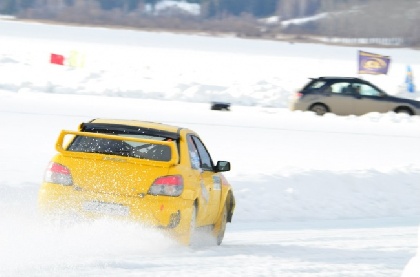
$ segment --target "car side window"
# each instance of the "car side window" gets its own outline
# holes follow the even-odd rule
[[[322,80],[312,80],[302,88],[304,89],[302,90],[309,91],[317,91],[323,87],[326,83],[326,81]]]
[[[204,145],[199,138],[195,136],[191,136],[196,147],[200,158],[200,165],[201,169],[208,171],[213,171],[213,164],[210,156],[207,150]]]
[[[198,151],[194,143],[191,135],[188,135],[187,138],[188,149],[191,166],[194,169],[200,169],[200,160],[199,156]]]
[[[341,94],[352,94],[351,84],[348,82],[338,82],[331,85],[331,91],[332,93]]]
[[[381,92],[379,91],[375,88],[371,86],[366,84],[356,83],[353,85],[360,91],[360,95],[367,96],[373,96],[377,97],[381,96]]]

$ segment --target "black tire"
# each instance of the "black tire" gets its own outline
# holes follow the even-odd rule
[[[194,204],[192,208],[192,213],[189,228],[189,245],[192,246],[196,245],[198,242],[198,240],[196,226],[197,208],[195,204]]]
[[[315,104],[311,106],[309,110],[313,112],[315,112],[315,114],[321,116],[328,112],[328,108],[325,105],[321,104]]]
[[[227,222],[228,213],[226,205],[224,205],[223,211],[221,217],[221,223],[220,230],[217,235],[216,237],[216,241],[217,245],[221,245],[221,244],[223,240],[226,228]]]
[[[413,113],[411,109],[403,107],[399,108],[398,107],[395,111],[395,113],[400,114],[406,114],[411,116],[412,114],[413,116]]]

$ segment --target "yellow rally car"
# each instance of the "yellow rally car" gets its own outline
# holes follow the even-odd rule
[[[128,219],[165,230],[184,244],[189,244],[197,230],[206,230],[219,246],[222,242],[227,222],[231,222],[235,204],[232,188],[221,172],[230,170],[230,162],[220,161],[214,164],[209,153],[201,139],[193,130],[157,123],[129,120],[95,119],[87,123],[82,123],[77,131],[62,130],[56,144],[57,153],[53,158],[46,170],[43,182],[39,192],[39,206],[42,213],[52,218],[76,217],[83,219],[92,219],[110,216],[119,219]]]

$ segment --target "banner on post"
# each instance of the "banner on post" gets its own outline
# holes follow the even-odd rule
[[[383,74],[387,74],[391,60],[389,56],[385,56],[377,54],[361,51],[359,49],[358,59],[358,63],[359,67],[358,72],[360,74],[376,74],[374,75]]]
[[[405,84],[406,82],[407,92],[414,93],[416,89],[414,83],[413,73],[411,68],[412,67],[408,65],[407,68],[406,77]]]
[[[64,65],[65,57],[63,55],[57,54],[52,53],[50,57],[50,63],[60,65]]]
[[[85,55],[75,50],[71,51],[68,59],[69,63],[69,66],[72,67],[83,68],[85,63]]]

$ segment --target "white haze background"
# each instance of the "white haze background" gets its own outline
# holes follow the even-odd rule
[[[411,65],[415,78],[420,69],[420,52],[408,49],[381,49],[346,47],[240,39],[232,37],[217,37],[98,28],[58,26],[2,20],[0,26],[0,275],[7,276],[324,276],[420,276],[419,264],[416,259],[417,227],[420,222],[420,116],[371,113],[360,117],[316,116],[309,112],[290,112],[287,108],[288,98],[311,77],[326,75],[357,76],[357,50],[362,50],[391,56],[392,62],[389,74],[384,76],[364,76],[390,93],[415,98],[419,95],[403,93],[406,66]],[[36,209],[36,197],[45,167],[54,153],[54,144],[60,129],[76,129],[78,124],[97,117],[149,120],[189,127],[200,134],[215,160],[230,160],[233,170],[225,175],[233,186],[237,202],[235,213],[222,245],[188,249],[166,239],[159,232],[134,224],[102,221],[63,228],[40,222]],[[77,67],[49,64],[51,52],[72,58]],[[210,101],[224,101],[232,104],[230,112],[210,111]]]

